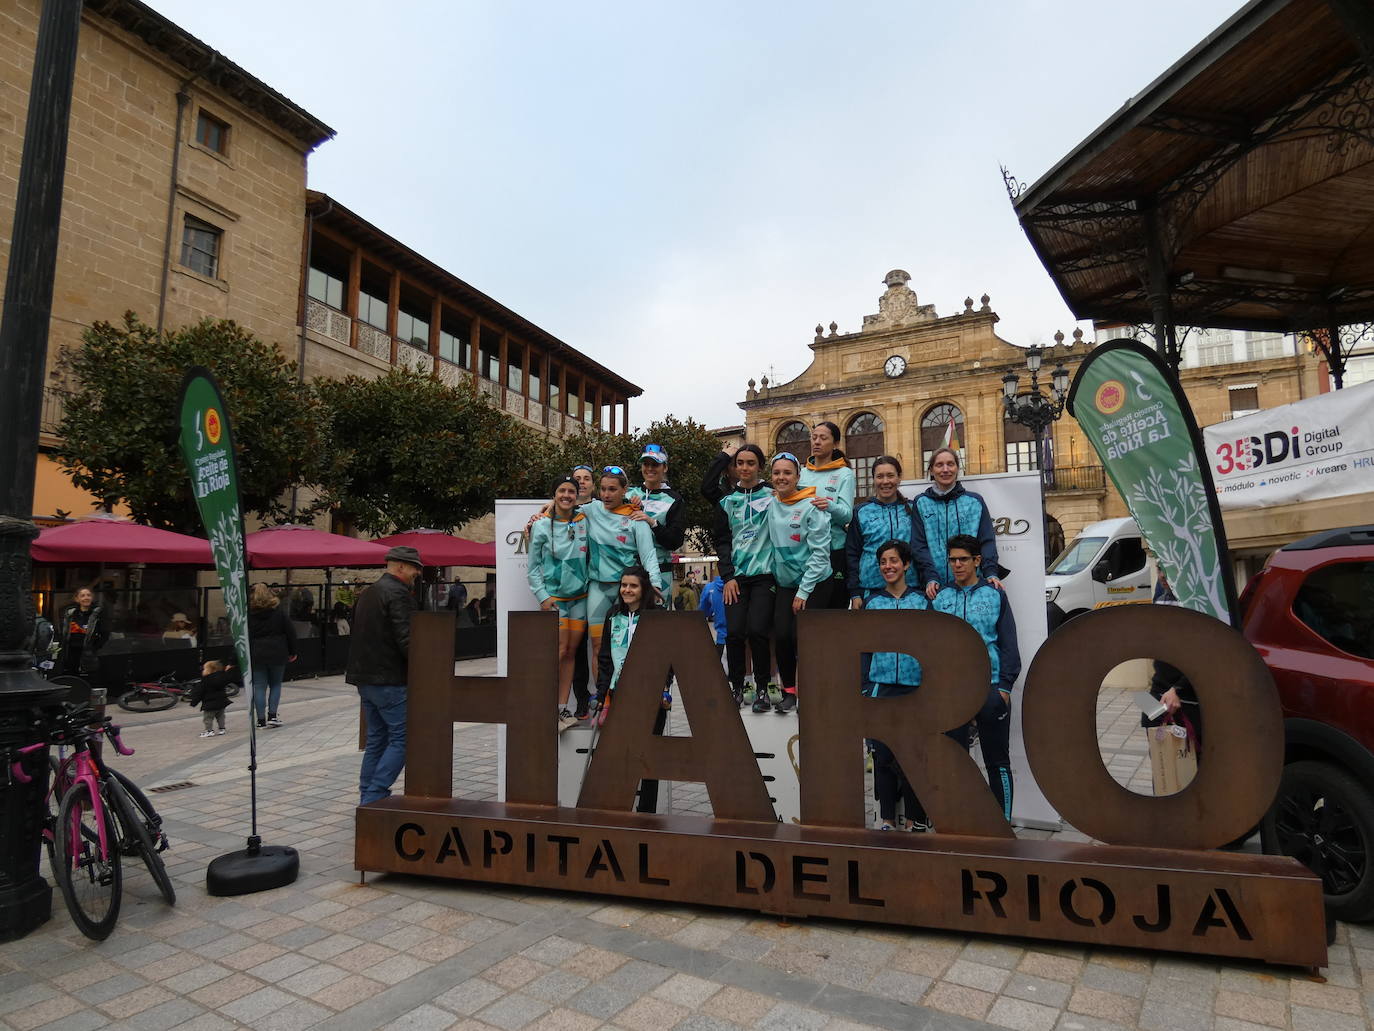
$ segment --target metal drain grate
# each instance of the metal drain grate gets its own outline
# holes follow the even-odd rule
[[[194,782],[190,781],[183,781],[154,787],[149,789],[150,793],[162,793],[179,790],[196,786]]]

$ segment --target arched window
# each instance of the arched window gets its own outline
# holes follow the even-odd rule
[[[853,417],[849,422],[845,432],[844,450],[855,472],[856,485],[855,498],[872,496],[872,468],[874,460],[884,453],[885,445],[884,422],[877,414],[864,412]]]
[[[934,406],[925,413],[921,421],[920,435],[922,452],[921,473],[925,475],[933,452],[943,446],[950,446],[959,454],[961,470],[966,464],[966,454],[967,442],[965,434],[964,416],[958,407],[949,403],[942,403]]]
[[[793,453],[804,463],[809,452],[810,436],[810,431],[807,425],[800,421],[790,421],[782,426],[778,431],[775,438],[774,454],[781,451],[788,451]]]

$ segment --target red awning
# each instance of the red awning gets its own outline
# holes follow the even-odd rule
[[[495,542],[481,543],[433,529],[420,528],[378,539],[374,542],[387,548],[404,545],[414,547],[426,565],[437,566],[462,566],[495,567]]]
[[[386,548],[368,541],[320,531],[302,525],[284,525],[267,528],[248,534],[246,539],[250,569],[279,569],[380,566],[385,563]]]
[[[187,565],[209,567],[213,565],[209,543],[204,539],[145,526],[112,516],[92,516],[61,525],[44,528],[31,547],[32,560],[44,563],[94,565],[123,565],[135,563],[165,565]]]

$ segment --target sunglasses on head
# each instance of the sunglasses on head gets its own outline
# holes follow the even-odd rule
[[[615,465],[608,465],[603,467],[603,474],[625,475],[623,468]]]
[[[791,452],[783,451],[776,454],[772,460],[774,463],[782,458],[790,461],[799,468],[801,463],[798,460]]]

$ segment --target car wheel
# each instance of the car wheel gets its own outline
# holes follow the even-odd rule
[[[1266,848],[1298,859],[1322,880],[1326,908],[1333,917],[1346,921],[1362,921],[1374,918],[1374,811],[1374,798],[1347,772],[1327,762],[1301,761],[1285,766],[1276,800],[1261,825]]]

